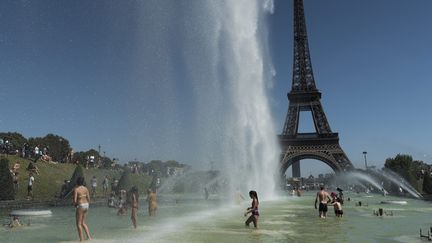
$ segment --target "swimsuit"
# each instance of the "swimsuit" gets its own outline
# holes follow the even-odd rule
[[[319,206],[319,211],[327,212],[328,210],[327,204],[323,203],[320,203]]]
[[[343,215],[343,210],[335,210],[335,214],[338,215]]]
[[[252,210],[252,215],[259,216],[259,213],[258,208]]]
[[[78,203],[77,208],[80,208],[88,210],[89,208],[89,203],[81,203],[83,204],[79,204]]]

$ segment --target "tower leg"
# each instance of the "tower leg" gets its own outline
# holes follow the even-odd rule
[[[301,161],[295,161],[292,165],[292,177],[300,178],[301,177],[300,162]]]

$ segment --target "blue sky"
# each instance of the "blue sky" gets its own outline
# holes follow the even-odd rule
[[[174,159],[197,166],[210,166],[205,162],[199,161],[194,157],[199,140],[194,117],[197,108],[206,104],[195,104],[193,96],[196,87],[187,80],[190,75],[184,60],[186,55],[201,57],[198,53],[183,53],[183,47],[191,42],[206,42],[205,24],[208,20],[199,3],[191,1],[28,1],[0,1],[0,111],[0,131],[17,131],[28,137],[54,133],[68,138],[73,148],[78,151],[101,146],[108,156],[128,160]],[[357,1],[335,0],[305,0],[305,9],[312,63],[317,87],[324,93],[321,100],[332,130],[339,133],[341,145],[355,166],[363,166],[363,151],[367,151],[369,164],[381,167],[385,159],[406,152],[417,159],[432,163],[432,144],[429,140],[432,115],[429,108],[430,103],[432,55],[432,34],[430,30],[432,2],[427,0],[369,0]],[[292,0],[275,0],[273,14],[268,16],[269,46],[271,61],[276,73],[270,93],[270,106],[278,134],[282,129],[288,105],[286,94],[290,89],[292,65]],[[316,162],[322,172],[327,169],[324,163]]]
[[[432,17],[429,13],[432,9],[432,1],[411,1],[387,0],[345,1],[339,0],[317,1],[309,0],[304,3],[312,62],[316,84],[323,94],[321,101],[333,131],[339,132],[341,145],[355,166],[365,166],[362,151],[367,151],[368,164],[381,167],[386,158],[393,157],[398,153],[409,153],[416,159],[423,160],[428,163],[432,162],[432,144],[429,138],[431,134],[429,126],[432,120],[432,114],[429,107],[431,103],[429,93],[432,89],[431,77],[432,57],[432,33],[429,26],[432,21]],[[290,89],[292,62],[292,16],[291,1],[275,1],[275,11],[272,21],[273,62],[277,71],[274,99],[275,120],[281,122],[285,119],[281,113],[287,104],[283,102],[285,94],[278,91]]]

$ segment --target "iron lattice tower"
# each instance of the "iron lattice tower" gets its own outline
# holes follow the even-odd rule
[[[328,164],[336,173],[354,168],[352,164],[344,152],[339,144],[339,140],[338,133],[332,132],[320,101],[322,95],[316,87],[309,50],[305,19],[304,11],[303,0],[294,0],[294,45],[292,86],[291,91],[287,94],[289,102],[288,110],[282,134],[278,136],[282,151],[280,165],[281,176],[283,176],[288,167],[292,166],[293,170],[293,177],[300,177],[300,166],[299,161],[303,159],[316,159]],[[314,133],[298,133],[300,111],[306,111],[311,112],[315,129]]]

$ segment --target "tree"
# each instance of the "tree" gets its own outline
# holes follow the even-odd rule
[[[106,157],[102,157],[101,160],[101,166],[104,168],[112,168],[113,161],[110,158]]]
[[[410,155],[398,154],[397,154],[395,158],[388,158],[386,159],[384,167],[393,171],[403,177],[406,181],[411,181],[410,174],[411,165],[413,161],[412,157]]]
[[[161,160],[153,160],[148,163],[148,168],[151,174],[152,173],[156,173],[160,175],[165,175],[166,173],[166,168]]]
[[[27,141],[27,140],[22,134],[15,132],[10,132],[4,133],[6,132],[2,132],[1,134],[0,132],[0,139],[1,137],[4,141],[8,140],[14,150],[21,150],[24,145]]]
[[[38,145],[40,150],[44,147],[48,147],[48,153],[54,161],[62,162],[66,162],[66,159],[68,155],[71,150],[71,148],[68,140],[60,136],[53,134],[47,134],[44,138],[39,137],[33,138],[29,138],[29,143],[32,148],[33,148]]]
[[[124,190],[128,191],[132,186],[131,175],[129,174],[131,174],[130,170],[126,167],[125,168],[124,172],[123,172],[118,184],[117,190]]]
[[[70,198],[72,195],[72,190],[76,187],[78,178],[80,177],[84,177],[84,174],[83,169],[81,165],[77,165],[73,173],[69,183],[68,188],[65,195],[67,195],[63,198]],[[84,184],[85,186],[85,181]]]
[[[413,161],[412,156],[403,154],[399,154],[394,158],[390,158],[386,159],[384,167],[396,173],[406,180],[408,182],[417,190],[419,190],[418,180],[417,176],[418,172],[421,168],[424,163],[420,161]]]
[[[431,176],[429,172],[426,172],[424,176],[423,183],[423,192],[427,193],[428,194],[432,194],[432,180]]]
[[[45,145],[48,146],[49,150],[49,154],[52,158],[55,161],[62,162],[66,162],[66,159],[71,149],[70,145],[68,140],[60,136],[52,134],[48,134],[43,138],[44,142]]]
[[[0,201],[3,200],[14,200],[15,196],[15,193],[13,183],[13,179],[11,173],[9,169],[9,162],[6,158],[2,158],[1,160],[0,158]]]
[[[74,162],[78,161],[81,165],[85,166],[87,161],[88,157],[92,156],[96,159],[100,157],[99,152],[93,149],[91,149],[89,150],[85,152],[78,152],[74,153],[72,160]],[[97,162],[96,160],[95,162]]]

